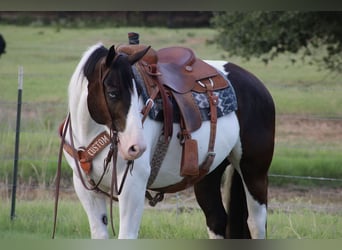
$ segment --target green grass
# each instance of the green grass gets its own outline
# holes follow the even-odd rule
[[[271,239],[340,239],[342,231],[341,222],[341,215],[333,215],[324,213],[314,212],[307,209],[301,209],[298,211],[290,213],[280,212],[276,212],[269,214],[268,219],[268,238]]]
[[[255,58],[247,62],[239,58],[228,58],[228,53],[220,50],[216,45],[209,42],[216,34],[215,30],[207,28],[170,29],[164,28],[126,27],[100,28],[68,28],[53,26],[17,26],[0,24],[0,29],[7,42],[6,54],[2,55],[0,59],[0,133],[1,147],[0,158],[3,162],[0,171],[0,179],[5,180],[11,179],[14,149],[17,88],[17,73],[19,64],[24,67],[23,109],[22,114],[20,145],[19,179],[24,181],[29,179],[34,182],[49,183],[53,180],[56,168],[59,139],[57,133],[57,128],[66,115],[67,107],[67,88],[69,79],[83,52],[94,43],[101,41],[106,45],[125,43],[127,39],[127,32],[134,31],[140,33],[140,42],[151,45],[156,49],[168,46],[179,45],[191,47],[199,57],[210,59],[223,59],[237,63],[252,72],[263,80],[273,96],[276,104],[277,114],[291,114],[312,115],[324,117],[342,117],[342,93],[341,74],[332,74],[328,72],[319,70],[313,66],[299,63],[292,65],[288,55],[281,56],[266,66]],[[323,146],[310,143],[296,147],[303,141],[295,139],[286,145],[277,142],[274,159],[271,169],[272,173],[284,174],[313,175],[340,178],[342,174],[338,167],[342,165],[342,160],[338,153],[342,150],[342,144],[327,145]],[[70,179],[71,174],[67,166],[63,165],[64,178]]]
[[[342,117],[342,110],[336,107],[342,107],[342,97],[341,99],[342,88],[341,84],[335,86],[319,84],[310,86],[303,86],[300,84],[295,84],[291,86],[289,85],[270,85],[269,89],[275,101],[276,106],[276,110],[278,114],[288,114],[311,115],[319,116],[324,117]]]
[[[270,174],[297,176],[322,177],[342,180],[341,161],[341,146],[333,149],[327,149],[316,147],[300,147],[278,146],[275,150],[275,155],[270,170]],[[322,185],[322,181],[313,180],[291,179],[292,184],[311,185]],[[270,183],[274,185],[281,185],[286,184],[291,180],[282,178],[271,178]],[[341,182],[334,181],[330,182],[324,182],[324,185],[339,187],[341,186]]]
[[[267,237],[271,239],[336,239],[342,237],[342,218],[341,213],[331,214],[310,211],[304,208],[291,212],[286,212],[278,210],[269,213],[268,220],[268,230]],[[17,202],[16,218],[11,222],[9,215],[10,213],[10,202],[3,200],[0,204],[0,239],[47,239],[51,238],[53,222],[53,202],[49,198],[44,200],[24,201]],[[146,239],[208,239],[204,217],[201,211],[197,209],[179,212],[175,209],[167,210],[162,210],[155,208],[146,210],[143,217],[139,238]],[[59,208],[56,239],[85,239],[90,237],[87,219],[85,214],[79,202],[61,199]],[[114,218],[116,234],[118,233],[118,223],[117,208],[115,205],[114,210]],[[118,236],[113,236],[109,227],[108,229],[112,239]]]
[[[13,239],[17,238],[24,239],[47,239],[51,238],[53,225],[53,202],[44,200],[36,200],[32,201],[27,201],[17,202],[16,207],[16,216],[12,222],[10,219],[9,214],[10,209],[9,202],[3,203],[2,201],[1,208],[2,214],[0,219],[1,223],[1,238],[6,239]],[[88,223],[80,203],[61,201],[58,213],[58,238],[86,238],[90,236],[89,232]]]

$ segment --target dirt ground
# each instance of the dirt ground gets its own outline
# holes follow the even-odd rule
[[[336,145],[337,144],[342,145],[342,119],[333,118],[329,119],[325,118],[313,117],[298,116],[292,115],[278,115],[276,122],[276,142],[287,142],[304,140],[304,141]]]
[[[315,187],[316,188],[288,187],[274,187],[270,186],[269,189],[269,194],[268,198],[269,200],[269,209],[271,210],[294,211],[298,209],[306,209],[311,211],[338,214],[342,214],[342,187],[336,188],[327,188],[323,187],[319,188]]]

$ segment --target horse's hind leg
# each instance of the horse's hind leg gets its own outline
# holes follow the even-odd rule
[[[245,191],[240,175],[237,171],[233,166],[229,166],[226,170],[223,187],[223,202],[225,206],[226,210],[228,214],[227,221],[226,233],[226,237],[234,239],[237,238],[245,238],[250,239],[251,237],[247,222],[248,215],[246,198]]]
[[[245,151],[241,158],[241,151],[234,149],[229,159],[230,159],[236,171],[234,179],[232,183],[232,187],[241,186],[240,190],[244,192],[246,203],[239,211],[235,211],[235,215],[230,215],[236,218],[230,218],[231,223],[233,221],[238,217],[245,219],[247,216],[247,222],[251,238],[266,238],[267,201],[267,191],[268,185],[267,172],[270,161],[269,157],[258,157],[259,154],[264,155],[259,152],[246,150],[246,146]],[[230,213],[234,213],[234,208],[238,202],[237,197],[236,197],[230,201]],[[243,231],[238,232],[230,231],[231,237],[244,237]],[[234,224],[229,227],[234,231]],[[233,188],[230,193],[234,196]],[[262,150],[261,146],[258,150]],[[272,155],[271,153],[266,155]],[[238,172],[241,178],[237,174]],[[244,197],[240,197],[241,200]]]
[[[244,186],[246,197],[248,213],[248,217],[247,222],[250,232],[252,238],[258,238],[264,239],[266,236],[266,231],[267,209],[267,175],[254,176],[250,176],[247,174],[243,174]]]
[[[227,215],[222,203],[221,192],[221,182],[222,176],[226,167],[229,163],[228,160],[224,160],[215,170],[194,186],[194,189],[197,201],[204,213],[206,218],[206,221],[209,237],[213,239],[225,238],[226,234]]]
[[[102,194],[87,190],[83,186],[79,178],[75,174],[73,178],[74,182],[74,185],[76,193],[78,196],[88,217],[89,224],[91,233],[91,238],[96,239],[108,239],[107,220],[107,214],[105,196]]]
[[[262,176],[251,178],[247,176],[244,176],[244,186],[246,197],[248,213],[248,217],[247,222],[252,238],[257,239],[255,238],[264,239],[266,236],[266,231],[267,209],[267,176]]]

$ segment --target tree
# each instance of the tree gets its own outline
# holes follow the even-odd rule
[[[220,12],[215,14],[211,21],[214,27],[220,32],[215,41],[231,55],[236,55],[248,59],[252,57],[259,57],[266,63],[273,59],[278,55],[287,52],[296,54],[300,54],[302,59],[307,59],[310,64],[314,63],[334,71],[342,72],[342,12],[312,12],[276,11],[270,12],[255,11],[251,12]]]

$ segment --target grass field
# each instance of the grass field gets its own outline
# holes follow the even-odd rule
[[[333,214],[313,211],[303,208],[290,213],[279,210],[269,213],[268,220],[268,239],[337,239],[342,237],[342,213]],[[155,208],[145,210],[143,218],[139,238],[144,239],[208,239],[207,235],[204,216],[198,208],[189,210],[181,210],[174,208],[167,210],[161,209]],[[53,220],[53,201],[49,199],[44,200],[24,201],[18,203],[17,216],[13,221],[9,221],[9,214],[2,211],[10,211],[10,202],[2,202],[0,205],[0,239],[51,239]],[[58,214],[58,218],[56,239],[88,239],[90,234],[86,216],[80,204],[68,199],[61,201]],[[108,229],[112,238],[116,238],[118,230],[118,210],[116,206],[114,209],[114,217],[116,236],[113,235],[110,228]]]
[[[342,118],[342,93],[341,74],[333,74],[305,64],[291,64],[288,55],[283,56],[266,66],[256,59],[247,62],[239,58],[231,58],[210,42],[216,33],[211,29],[174,29],[133,27],[125,28],[69,29],[37,26],[19,27],[0,24],[0,30],[7,43],[6,53],[0,57],[0,158],[2,162],[0,169],[1,184],[7,185],[11,184],[14,146],[17,87],[17,73],[19,64],[24,67],[24,88],[23,92],[22,131],[20,139],[19,184],[35,185],[44,188],[49,187],[54,180],[59,142],[57,131],[58,126],[65,116],[67,107],[67,88],[69,79],[84,50],[100,40],[106,45],[125,43],[127,39],[127,32],[135,31],[141,34],[140,42],[151,45],[156,49],[172,45],[183,45],[193,48],[198,56],[204,58],[232,61],[244,67],[262,79],[274,98],[278,117],[288,116],[288,119],[277,119],[277,136],[275,154],[270,173],[296,175],[319,176],[342,179],[341,165],[342,140],[335,126],[325,128],[334,133],[317,137],[317,132],[323,127],[318,125],[316,130],[306,134],[307,129],[291,117],[299,117]],[[276,212],[271,213],[269,219],[268,238],[342,238],[341,214],[325,214],[303,209],[292,213]],[[30,239],[49,238],[52,218],[52,201],[36,200],[28,202],[24,199],[18,203],[18,215],[14,222],[8,221],[9,201],[3,198],[0,203],[0,238],[23,238]],[[147,210],[141,230],[141,238],[207,238],[201,214],[196,210],[192,213],[179,213],[172,211],[162,214],[157,223],[152,218],[157,214]],[[87,222],[79,204],[67,200],[61,208],[58,231],[59,238],[87,238],[89,234]],[[322,185],[322,182],[307,181],[303,182],[271,178],[271,184],[282,185],[292,182],[303,185]],[[63,163],[63,177],[65,186],[70,186],[71,170]],[[341,182],[323,183],[341,188]],[[187,226],[184,222],[185,216],[192,223]],[[184,227],[184,231],[179,232],[179,223]],[[302,127],[304,131],[294,132],[298,127]],[[284,124],[291,126],[287,131]],[[342,124],[339,119],[336,124]]]

